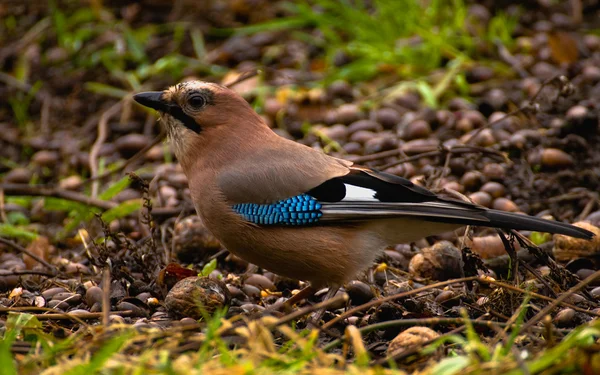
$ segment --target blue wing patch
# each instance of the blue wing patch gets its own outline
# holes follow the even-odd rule
[[[306,225],[316,223],[322,215],[321,208],[321,204],[312,196],[306,194],[302,194],[297,196],[283,200],[270,204],[265,204],[245,203],[232,205],[233,210],[244,217],[248,221],[256,224],[267,225]]]

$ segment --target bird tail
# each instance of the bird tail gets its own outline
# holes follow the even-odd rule
[[[591,240],[595,234],[582,228],[573,225],[526,215],[494,210],[486,210],[484,214],[490,221],[486,224],[480,224],[480,225],[505,229],[525,230],[561,234],[577,238]]]
[[[360,221],[378,219],[401,218],[412,218],[441,223],[464,225],[470,225],[508,229],[536,231],[561,234],[584,239],[592,239],[594,234],[582,228],[569,224],[521,214],[488,209],[458,202],[441,201],[408,203],[384,202],[351,202],[324,203],[321,208],[322,216],[318,222],[327,222]]]

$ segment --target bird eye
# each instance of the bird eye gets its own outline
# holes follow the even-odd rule
[[[195,108],[199,108],[203,107],[206,103],[206,99],[203,96],[199,95],[192,95],[188,100],[189,105]]]

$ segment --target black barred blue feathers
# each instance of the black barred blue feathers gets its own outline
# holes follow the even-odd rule
[[[265,225],[307,225],[316,223],[323,214],[320,210],[321,205],[316,199],[306,194],[302,194],[297,196],[283,200],[270,204],[260,204],[248,203],[236,204],[232,207],[234,211],[241,215],[248,221],[256,224]]]

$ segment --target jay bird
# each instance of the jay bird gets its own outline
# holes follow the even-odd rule
[[[388,245],[415,241],[422,238],[468,225],[557,233],[579,238],[591,239],[594,234],[576,226],[529,216],[489,209],[467,202],[442,197],[401,177],[359,166],[279,136],[270,129],[263,120],[240,95],[219,84],[197,81],[176,84],[164,91],[139,93],[132,98],[139,103],[159,111],[176,156],[186,174],[195,208],[209,230],[231,252],[247,261],[286,277],[308,281],[312,288],[330,287],[326,298],[331,298],[343,284],[371,265]]]

